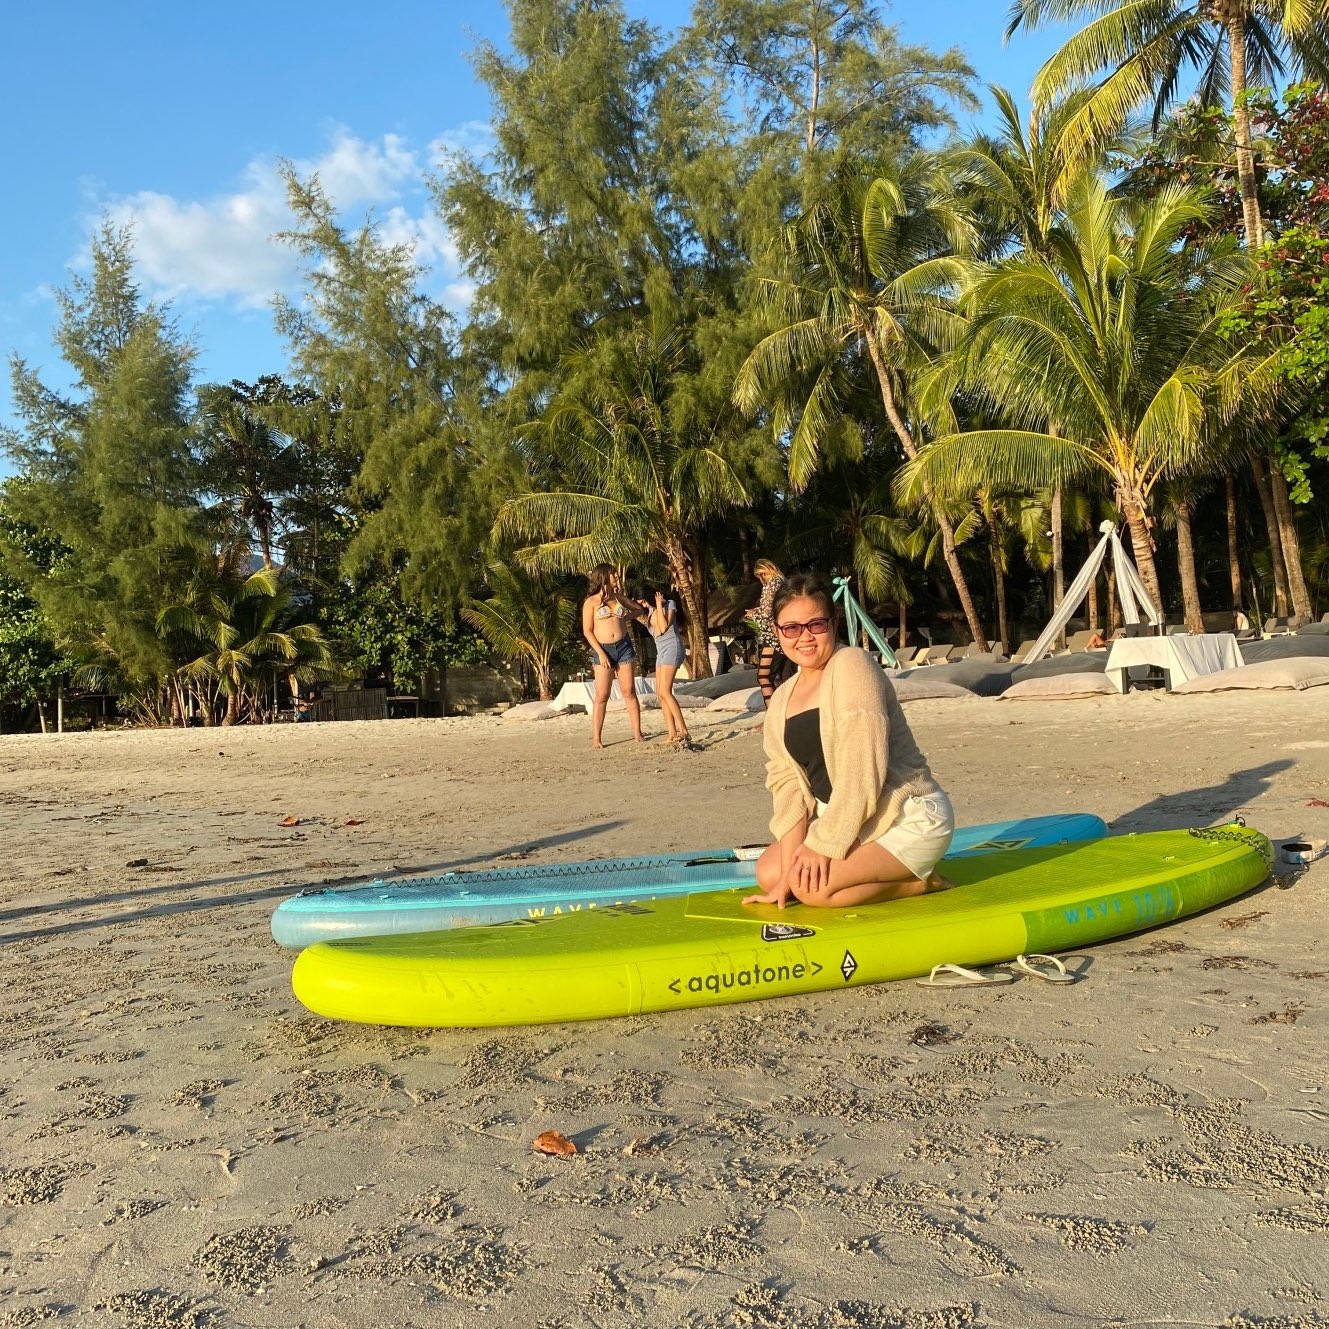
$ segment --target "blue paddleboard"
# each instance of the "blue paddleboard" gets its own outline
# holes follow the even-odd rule
[[[684,852],[645,857],[457,872],[427,878],[378,880],[360,886],[307,890],[282,902],[272,914],[272,936],[281,946],[295,948],[341,938],[425,932],[540,917],[667,896],[745,887],[755,884],[755,860],[765,846]],[[1010,850],[1098,840],[1108,833],[1103,820],[1090,814],[1057,814],[958,828],[947,858],[959,858]]]

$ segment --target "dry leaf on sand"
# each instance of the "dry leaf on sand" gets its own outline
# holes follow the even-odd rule
[[[538,1152],[553,1155],[568,1156],[576,1154],[577,1150],[574,1143],[558,1131],[550,1130],[542,1133],[533,1141],[533,1148]]]
[[[301,824],[301,819],[292,815],[288,815],[281,820],[279,824],[282,827],[294,827]]]

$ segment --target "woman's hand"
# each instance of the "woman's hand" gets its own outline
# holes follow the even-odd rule
[[[760,893],[745,897],[742,902],[744,905],[757,904],[773,904],[782,909],[794,896],[789,886],[787,878],[782,878],[780,882],[768,892]]]
[[[791,894],[796,893],[800,896],[807,894],[822,894],[829,885],[831,859],[809,848],[805,843],[801,843],[793,853],[784,881]]]

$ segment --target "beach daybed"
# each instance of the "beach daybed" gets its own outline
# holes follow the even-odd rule
[[[1301,657],[1295,657],[1246,665],[1196,677],[1178,685],[1173,691],[1178,695],[1239,689],[1283,689],[1302,690],[1329,684],[1329,659]]]

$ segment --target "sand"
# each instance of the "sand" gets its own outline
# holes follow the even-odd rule
[[[707,749],[692,755],[628,743],[624,718],[610,715],[605,753],[592,754],[585,716],[526,725],[489,718],[0,738],[0,800],[7,864],[0,893],[0,1119],[0,1325],[193,1326],[809,1326],[813,1329],[1201,1325],[1273,1329],[1329,1324],[1328,861],[1201,917],[1067,957],[1082,981],[946,992],[899,984],[691,1013],[515,1031],[414,1031],[331,1024],[302,1011],[289,990],[290,957],[269,940],[271,907],[299,887],[379,872],[616,855],[751,841],[765,833],[760,740],[748,718],[694,724]],[[966,822],[1061,809],[1094,811],[1120,831],[1208,823],[1238,812],[1271,835],[1328,834],[1329,750],[1322,693],[1184,697],[1141,695],[1076,702],[924,701],[907,714]],[[574,1159],[537,1156],[529,1145],[544,1129],[562,1130],[580,1149]]]

